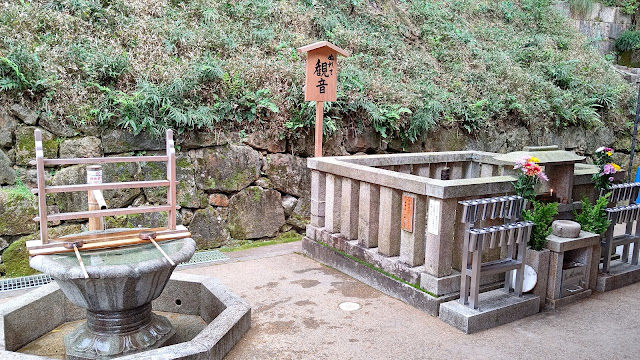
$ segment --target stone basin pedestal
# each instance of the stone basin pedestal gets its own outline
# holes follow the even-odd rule
[[[66,359],[106,359],[148,350],[170,344],[171,337],[176,333],[173,327],[165,317],[154,314],[151,310],[151,302],[160,296],[175,267],[151,244],[94,251],[80,252],[89,277],[85,279],[74,253],[36,256],[30,260],[31,267],[49,275],[54,279],[70,302],[86,310],[87,321],[65,337]],[[188,261],[195,251],[195,242],[190,237],[158,243],[175,264]]]

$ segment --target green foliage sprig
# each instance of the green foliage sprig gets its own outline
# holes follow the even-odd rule
[[[615,47],[618,52],[624,52],[633,50],[640,49],[640,31],[631,30],[627,30],[622,33],[615,41]]]
[[[603,234],[609,226],[610,222],[607,218],[605,210],[609,202],[609,197],[611,193],[607,193],[606,195],[600,197],[593,206],[587,198],[583,196],[582,201],[582,209],[579,213],[574,210],[574,215],[575,221],[581,225],[582,230],[598,234]]]
[[[528,245],[534,250],[539,251],[543,249],[546,243],[546,239],[552,230],[551,226],[554,216],[558,214],[558,203],[552,203],[544,204],[533,200],[533,210],[523,210],[523,219],[525,220],[535,222]]]

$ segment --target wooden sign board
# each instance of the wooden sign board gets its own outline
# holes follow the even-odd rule
[[[402,195],[402,211],[401,226],[402,230],[409,232],[413,232],[414,205],[414,199],[413,197]]]
[[[329,47],[323,47],[308,52],[306,67],[305,96],[305,101],[337,101],[337,52]]]

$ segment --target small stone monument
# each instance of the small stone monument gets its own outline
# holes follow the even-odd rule
[[[579,223],[568,220],[557,220],[552,223],[552,234],[548,236],[546,246],[551,252],[546,299],[548,308],[555,308],[589,296],[595,290],[599,260],[600,235],[583,231]]]

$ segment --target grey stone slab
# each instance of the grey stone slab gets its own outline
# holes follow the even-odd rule
[[[545,303],[549,276],[550,256],[550,252],[547,248],[540,251],[536,251],[531,249],[527,249],[525,257],[525,262],[535,270],[537,275],[537,279],[536,286],[529,292],[540,298],[539,311],[543,310]]]
[[[3,340],[1,348],[10,351],[15,351],[65,322],[64,303],[66,300],[57,283],[51,283],[29,292],[11,301],[0,306],[0,318],[2,321],[2,333],[0,336]]]
[[[442,296],[452,298],[459,298],[460,293],[461,277],[461,273],[455,270],[451,275],[440,277],[433,276],[424,272],[420,272],[420,287],[437,296]],[[497,289],[503,286],[504,282],[504,274],[494,274],[492,275],[481,277],[480,288],[481,292]]]
[[[387,170],[351,163],[334,158],[324,158],[321,160],[314,158],[308,160],[308,166],[313,169],[340,176],[373,183],[380,185],[399,189],[400,190],[424,195],[426,188],[426,183],[429,179],[409,174],[405,174]]]
[[[499,289],[479,294],[479,309],[475,310],[455,300],[444,303],[440,305],[439,319],[468,334],[488,329],[524,318],[537,313],[539,309],[539,297],[527,294],[522,297],[518,297],[507,294],[501,289]]]
[[[580,231],[580,236],[577,238],[563,238],[552,234],[547,237],[547,243],[544,247],[554,252],[564,252],[572,250],[586,247],[590,247],[600,243],[600,235],[592,233],[583,231]]]
[[[599,19],[603,22],[607,22],[611,23],[615,22],[616,11],[616,7],[603,6],[600,10],[598,15]]]
[[[445,299],[437,298],[415,288],[387,276],[366,266],[344,256],[336,252],[332,249],[321,245],[305,237],[302,244],[305,254],[315,260],[332,267],[390,296],[402,301],[423,311],[432,316],[437,316],[438,312],[439,303]]]
[[[555,309],[586,298],[592,294],[592,289],[586,289],[586,290],[576,294],[557,299],[546,299],[547,303],[546,304],[546,308]]]
[[[604,292],[614,290],[640,281],[640,267],[615,260],[611,262],[610,273],[608,274],[598,273],[596,288],[597,291]]]

